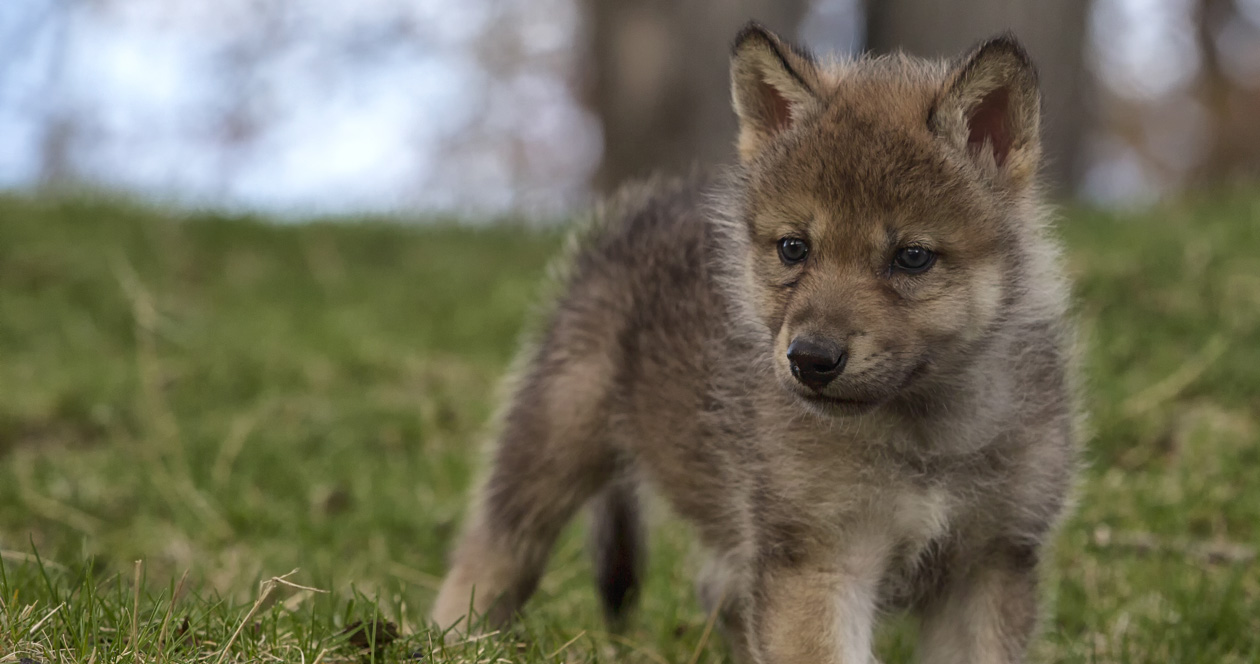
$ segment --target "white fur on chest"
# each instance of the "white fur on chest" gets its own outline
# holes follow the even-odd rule
[[[890,518],[893,541],[900,544],[913,561],[933,541],[944,535],[948,529],[955,505],[952,495],[941,487],[916,488],[905,489],[896,493],[892,501]]]

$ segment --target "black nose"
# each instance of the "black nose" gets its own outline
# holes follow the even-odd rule
[[[847,352],[834,343],[824,340],[798,337],[790,343],[787,354],[793,376],[803,384],[816,391],[820,391],[824,388],[842,372],[847,360]]]

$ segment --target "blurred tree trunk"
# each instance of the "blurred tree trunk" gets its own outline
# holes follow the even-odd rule
[[[37,103],[44,111],[44,126],[39,148],[38,186],[45,190],[64,187],[73,181],[76,175],[73,164],[73,154],[76,142],[81,137],[78,119],[64,92],[65,64],[70,45],[71,15],[77,7],[69,0],[48,5],[43,15],[35,20],[45,22],[45,26],[35,25],[29,33],[32,37],[46,31],[50,58],[45,76],[44,91]]]
[[[1200,184],[1226,181],[1243,176],[1254,177],[1260,173],[1260,123],[1255,122],[1260,108],[1260,90],[1237,85],[1225,71],[1219,36],[1232,22],[1243,21],[1233,0],[1199,0],[1196,10],[1196,36],[1202,61],[1195,93],[1209,115],[1209,133],[1203,157],[1192,174],[1192,181]]]
[[[656,172],[683,173],[695,165],[723,162],[734,155],[735,121],[730,105],[728,61],[730,42],[744,22],[753,17],[785,37],[793,38],[809,3],[804,0],[584,0],[589,55],[587,101],[601,119],[604,133],[602,162],[593,182],[597,191],[608,192],[623,181]]]
[[[927,56],[954,56],[985,38],[1006,30],[1012,30],[1028,50],[1038,66],[1043,96],[1043,137],[1047,176],[1056,192],[1067,194],[1078,184],[1082,167],[1083,134],[1088,128],[1091,105],[1084,63],[1084,46],[1089,2],[1085,0],[968,0],[964,2],[940,2],[936,0],[866,0],[867,24],[867,50],[884,53],[899,48],[913,54]]]

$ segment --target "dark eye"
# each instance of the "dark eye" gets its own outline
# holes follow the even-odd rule
[[[932,266],[936,258],[936,254],[930,250],[917,246],[908,246],[898,250],[894,259],[894,267],[908,273],[921,273]]]
[[[805,240],[793,237],[784,237],[778,241],[778,249],[781,260],[787,264],[795,264],[804,260],[807,256],[809,252],[809,245]]]

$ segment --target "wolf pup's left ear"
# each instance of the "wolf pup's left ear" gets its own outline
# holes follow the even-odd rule
[[[739,121],[738,151],[741,161],[749,163],[779,134],[789,129],[818,105],[819,76],[816,63],[807,52],[791,45],[755,22],[749,22],[738,34],[732,46],[731,70],[733,106]]]
[[[1036,174],[1040,160],[1040,98],[1036,70],[1026,52],[1011,34],[1006,34],[981,43],[949,74],[929,117],[929,127],[935,133],[963,150],[996,184],[1020,186],[1030,183]]]

